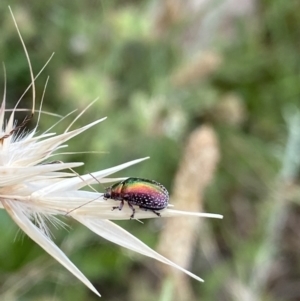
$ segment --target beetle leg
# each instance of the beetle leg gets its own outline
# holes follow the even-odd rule
[[[119,205],[120,206],[116,206],[112,207],[112,211],[116,209],[119,209],[121,211],[124,205],[124,200],[122,200]]]
[[[151,211],[154,213],[159,217],[161,217],[161,214],[160,213],[153,210]]]
[[[135,209],[132,204],[128,201],[129,208],[130,207],[132,210],[132,216],[131,214],[130,219],[133,219],[135,214]]]
[[[143,206],[139,206],[140,209],[144,211],[150,210],[158,216],[161,217],[161,214],[158,212],[157,211],[142,207]]]
[[[140,209],[144,211],[148,211],[148,208],[145,208],[141,206],[139,206]]]

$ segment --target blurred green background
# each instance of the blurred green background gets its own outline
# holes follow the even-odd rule
[[[98,101],[77,121],[73,128],[82,126],[104,116],[110,117],[104,122],[69,142],[68,151],[100,151],[96,154],[78,154],[58,156],[57,160],[86,162],[79,172],[91,172],[146,156],[152,159],[117,174],[121,176],[134,176],[154,179],[162,183],[171,191],[174,178],[190,133],[204,124],[212,126],[219,140],[220,163],[204,196],[203,211],[224,214],[224,220],[205,220],[210,241],[214,243],[218,259],[208,264],[201,247],[201,237],[195,237],[194,260],[189,269],[206,280],[203,285],[189,279],[195,297],[190,300],[300,300],[299,172],[300,100],[300,2],[295,0],[170,1],[98,1],[10,1],[0,3],[0,58],[5,64],[7,72],[8,107],[13,107],[30,82],[28,67],[22,47],[7,6],[11,5],[33,64],[34,74],[39,71],[53,52],[56,54],[36,83],[39,104],[47,76],[50,76],[43,107],[44,111],[65,115],[75,109],[82,110],[98,96]],[[69,218],[70,231],[54,230],[55,241],[92,282],[102,295],[103,300],[173,300],[162,291],[167,280],[152,269],[153,260],[129,252],[103,240]],[[19,232],[5,212],[0,213],[0,300],[99,300],[96,296],[28,238]],[[164,227],[164,220],[153,219],[142,225],[133,221],[119,222],[123,227],[154,248]],[[43,115],[40,122],[40,132],[50,127],[59,118]],[[55,132],[62,132],[69,124],[74,114],[55,128]],[[31,108],[31,93],[26,96],[19,107]],[[5,76],[0,71],[1,84]],[[27,114],[20,114],[19,121]],[[145,281],[138,287],[137,281]]]

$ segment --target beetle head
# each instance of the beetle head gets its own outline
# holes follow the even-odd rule
[[[111,187],[109,187],[105,189],[105,193],[103,194],[103,198],[106,199],[112,198],[111,197]]]

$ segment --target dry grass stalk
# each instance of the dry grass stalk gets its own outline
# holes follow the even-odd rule
[[[212,180],[216,166],[219,160],[219,148],[217,139],[214,130],[208,126],[202,126],[194,131],[188,139],[186,149],[175,179],[173,192],[171,194],[171,203],[180,208],[190,211],[202,211],[203,196],[205,189]],[[193,252],[194,245],[197,239],[197,234],[199,233],[200,221],[192,218],[180,218],[176,219],[168,219],[162,233],[158,247],[160,252],[184,267],[189,266]],[[172,269],[167,269],[160,266],[159,268],[167,275],[172,278],[174,290],[177,289],[176,295],[179,300],[191,300],[192,293],[185,278],[181,276]]]

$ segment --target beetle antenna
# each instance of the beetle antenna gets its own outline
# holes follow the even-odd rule
[[[93,174],[89,173],[105,190],[107,188],[96,178]]]
[[[82,207],[87,205],[88,204],[93,202],[100,198],[102,196],[100,196],[87,202],[79,206],[72,209],[65,214],[65,216],[67,216],[74,211]]]
[[[100,196],[87,202],[83,204],[82,204],[79,206],[72,209],[65,214],[65,216],[67,216],[72,212],[86,205],[88,205],[88,204],[93,202],[100,198],[102,196]],[[87,184],[87,186],[91,188],[94,192],[99,192],[96,189],[89,184],[87,183],[86,182],[76,171],[71,168],[69,168],[72,172],[76,174],[81,180]],[[102,185],[102,183],[100,183],[98,179],[96,179],[90,172],[89,175],[95,179],[98,183]]]

